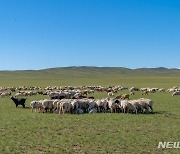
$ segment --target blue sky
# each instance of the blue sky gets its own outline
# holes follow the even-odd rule
[[[146,67],[157,67],[180,68],[180,1],[178,0],[0,0],[0,70],[9,70],[38,69],[54,67],[75,66],[116,66],[133,68]]]

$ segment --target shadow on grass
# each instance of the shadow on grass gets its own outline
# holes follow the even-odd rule
[[[180,115],[178,114],[173,113],[166,111],[153,111],[155,112],[143,113],[137,113],[137,115],[148,115],[148,116],[151,115],[162,115],[166,117],[171,117],[169,116],[176,118],[178,117],[179,119]],[[72,113],[70,114],[75,115],[81,115],[85,114],[83,115],[92,114],[129,114],[136,115],[135,113],[124,113],[122,112],[112,113],[109,111],[105,111],[107,112],[103,112],[97,113],[99,112],[95,113],[86,113],[88,112],[80,114]],[[19,110],[31,110],[31,107],[28,106],[24,108],[21,106],[16,107],[18,108],[14,107],[15,108]],[[57,114],[59,113],[54,113],[46,112],[48,113],[43,113],[46,114]]]
[[[180,117],[180,115],[178,114],[173,113],[165,111],[157,111],[152,114],[157,114],[162,115],[166,117],[176,117],[174,118]]]
[[[22,109],[27,110],[25,109],[30,109],[32,108],[28,107],[23,108],[23,107],[19,105],[17,108],[14,106],[15,109]]]
[[[166,111],[156,111],[152,113],[149,114],[168,114],[168,112]]]
[[[26,107],[23,109],[31,109],[31,107]]]

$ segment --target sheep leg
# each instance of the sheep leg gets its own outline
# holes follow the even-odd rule
[[[153,112],[153,107],[151,106],[149,106],[151,110],[152,114]]]
[[[136,107],[135,112],[137,115],[137,109]]]
[[[98,107],[98,111],[100,114],[100,107]]]

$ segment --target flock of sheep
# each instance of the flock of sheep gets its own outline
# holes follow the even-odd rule
[[[66,97],[71,97],[72,95],[75,97],[87,96],[87,94],[90,94],[96,92],[94,91],[101,92],[107,92],[108,97],[109,96],[112,96],[119,91],[126,90],[128,89],[127,87],[117,86],[79,86],[75,87],[69,86],[60,86],[62,87],[54,86],[49,86],[44,88],[36,86],[29,87],[23,86],[21,87],[0,87],[0,97],[2,97],[11,96],[12,94],[16,97],[20,97],[38,95],[38,94],[43,95],[55,95],[57,94],[53,94],[55,90],[55,93],[59,93],[62,92],[62,97],[66,95]],[[142,91],[142,95],[148,95],[149,93],[162,92],[168,92],[172,94],[172,96],[179,95],[180,95],[180,87],[173,87],[166,90],[163,88],[140,88],[133,87],[129,88],[129,91],[130,91],[129,95],[134,95],[135,93],[133,92],[138,91]]]
[[[124,113],[136,113],[134,114],[141,113],[150,113],[149,109],[150,109],[152,114],[153,110],[153,101],[149,99],[143,98],[138,99],[134,100],[124,100],[111,98],[101,99],[96,99],[98,100],[84,98],[82,99],[62,99],[48,100],[48,99],[37,101],[33,101],[29,104],[32,108],[32,113],[34,108],[35,110],[39,112],[43,112],[43,113],[48,111],[50,112],[62,114],[67,113],[75,113],[79,114],[86,113],[93,113],[108,112],[109,109],[111,113],[123,112]]]
[[[6,96],[11,96],[11,98],[14,102],[16,106],[21,105],[25,107],[25,99],[21,98],[25,96],[42,95],[46,95],[50,98],[46,99],[37,101],[36,100],[31,102],[30,105],[32,108],[32,112],[35,108],[39,112],[49,112],[62,114],[67,113],[84,113],[107,112],[112,112],[135,113],[148,113],[153,112],[153,101],[146,98],[142,98],[134,100],[130,100],[130,95],[135,95],[135,91],[141,91],[143,95],[148,95],[149,93],[162,92],[168,92],[173,94],[171,96],[180,95],[180,88],[178,87],[169,88],[167,91],[163,88],[139,88],[133,87],[129,88],[120,86],[76,86],[78,87],[66,86],[61,87],[55,86],[49,86],[44,88],[35,86],[31,87],[27,87],[23,86],[24,87],[0,87],[0,96],[2,97]],[[88,96],[95,92],[106,92],[108,97],[104,99],[96,99],[92,96]],[[109,98],[114,96],[114,94],[123,90],[129,90],[129,93],[116,96],[115,98]],[[10,95],[14,95],[16,97],[13,97]],[[22,104],[22,100],[23,102],[24,104]]]

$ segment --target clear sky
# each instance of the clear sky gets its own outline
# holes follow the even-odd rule
[[[161,66],[171,68],[180,68],[180,0],[0,0],[0,70],[35,69],[39,69],[53,67],[76,66],[116,66],[133,68],[146,67],[159,67]]]

